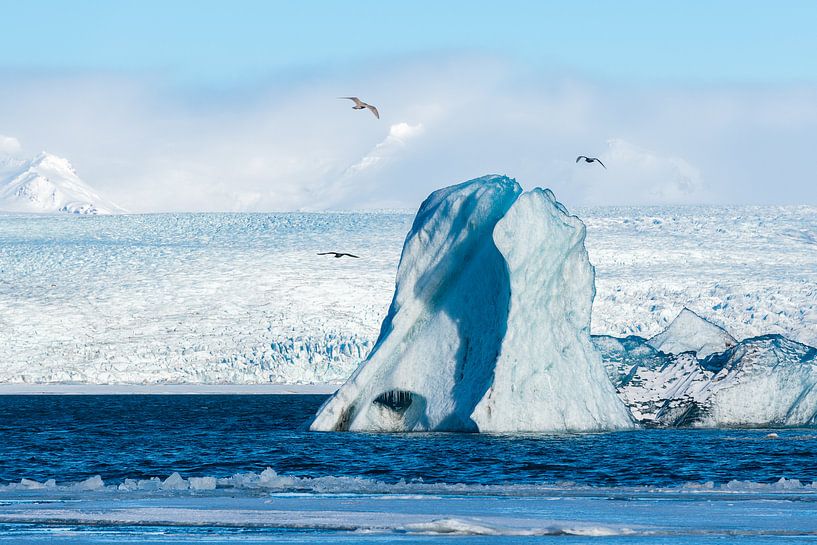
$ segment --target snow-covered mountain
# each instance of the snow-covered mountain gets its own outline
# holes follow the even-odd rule
[[[0,211],[45,213],[62,212],[77,214],[112,214],[125,212],[125,210],[100,195],[80,178],[68,160],[46,152],[42,152],[32,159],[25,161],[6,161],[0,168]]]

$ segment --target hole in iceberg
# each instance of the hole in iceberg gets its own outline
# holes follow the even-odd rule
[[[410,392],[402,390],[390,390],[381,394],[373,400],[373,404],[382,406],[398,413],[404,413],[412,404],[414,395]]]

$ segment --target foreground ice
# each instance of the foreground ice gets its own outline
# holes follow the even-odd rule
[[[0,543],[110,543],[129,541],[160,543],[195,542],[222,543],[254,541],[385,543],[412,537],[459,536],[458,543],[466,543],[469,536],[491,538],[491,543],[537,536],[581,536],[585,538],[604,538],[604,543],[630,542],[637,538],[644,542],[681,543],[708,541],[726,543],[777,537],[789,540],[815,537],[814,521],[817,516],[817,489],[811,484],[782,479],[772,483],[732,482],[721,485],[702,483],[673,488],[635,487],[612,488],[563,485],[475,485],[411,482],[391,483],[329,476],[312,478],[284,477],[269,469],[260,474],[238,474],[231,477],[182,477],[176,473],[165,479],[127,480],[123,483],[102,484],[98,477],[84,482],[62,485],[30,482],[0,487]]]
[[[539,189],[523,194],[515,181],[501,176],[487,176],[436,191],[422,204],[406,240],[398,271],[394,299],[370,356],[319,412],[310,428],[319,431],[504,431],[603,430],[630,426],[629,416],[604,373],[599,356],[589,339],[590,312],[594,290],[593,274],[584,245],[585,226],[558,203],[549,191]]]
[[[260,472],[242,472],[227,476],[192,476],[185,478],[177,471],[166,477],[152,477],[147,479],[127,478],[123,480],[106,481],[97,475],[78,482],[62,482],[52,478],[42,482],[24,477],[19,482],[4,484],[0,483],[0,501],[19,496],[46,499],[72,493],[80,498],[88,498],[90,493],[98,493],[116,497],[195,496],[203,492],[214,491],[214,495],[256,496],[260,493],[285,493],[385,495],[486,496],[538,497],[554,494],[573,495],[593,494],[593,490],[614,490],[648,492],[670,492],[680,494],[695,494],[709,492],[728,494],[751,493],[776,494],[795,492],[812,495],[817,499],[817,480],[810,482],[782,477],[770,482],[759,482],[734,480],[717,484],[711,481],[685,483],[680,486],[634,486],[606,487],[595,485],[580,485],[569,482],[525,484],[476,484],[433,482],[425,482],[421,479],[390,482],[361,477],[337,476],[304,477],[282,474],[268,467]]]

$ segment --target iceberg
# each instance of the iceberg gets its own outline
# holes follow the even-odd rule
[[[712,354],[724,351],[737,343],[736,339],[722,328],[706,320],[688,308],[684,308],[664,331],[649,339],[647,343],[654,348],[668,354],[680,354],[684,352],[693,352],[702,359]]]
[[[514,180],[501,176],[487,176],[435,191],[422,204],[404,243],[393,300],[371,353],[346,382],[321,408],[310,427],[316,431],[546,431],[614,429],[630,427],[633,423],[607,377],[589,337],[590,311],[594,294],[593,270],[584,247],[584,226],[578,218],[570,216],[549,190],[538,189],[525,194]]]
[[[607,336],[592,337],[593,343],[601,353],[607,373],[622,400],[629,408],[634,419],[641,424],[659,426],[732,427],[785,426],[814,426],[817,422],[817,349],[791,340],[779,335],[766,335],[733,342],[730,346],[717,350],[715,341],[727,343],[732,336],[698,315],[686,310],[674,322],[693,324],[694,328],[679,328],[686,332],[708,332],[711,352],[701,342],[707,335],[692,335],[683,340],[678,335],[672,340],[674,348],[695,345],[705,349],[679,350],[677,354],[662,344],[660,351],[653,346],[653,340],[632,336],[621,339]],[[677,334],[679,329],[672,326],[666,330]]]
[[[765,335],[745,340],[721,354],[712,355],[702,361],[701,366],[713,373],[710,389],[711,393],[705,403],[704,410],[698,424],[704,426],[814,426],[817,421],[817,349],[788,339],[780,335]]]

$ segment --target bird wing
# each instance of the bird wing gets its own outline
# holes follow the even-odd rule
[[[317,255],[331,255],[335,253],[336,252],[324,252],[320,253],[317,253]]]
[[[598,158],[594,158],[595,161],[599,162],[599,164],[601,164],[606,170],[606,167],[603,162],[599,159]]]
[[[357,106],[367,106],[357,97],[337,97],[340,99],[347,99],[352,100],[355,104]]]
[[[372,106],[374,105],[365,104],[365,105],[375,116],[378,120],[380,118],[379,113],[376,107]]]
[[[577,163],[582,159],[587,159],[586,156],[581,155],[577,157],[575,162]]]
[[[352,254],[346,253],[344,253],[340,255],[343,255],[348,256],[352,258],[358,258],[360,257]]]

